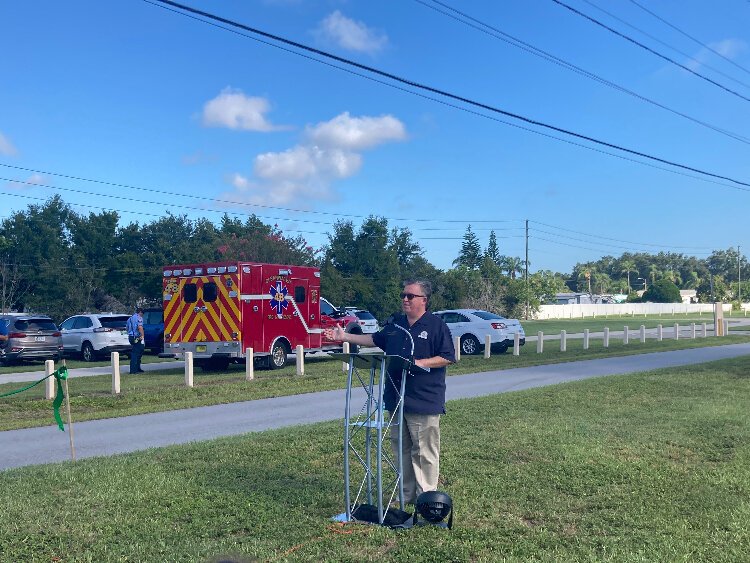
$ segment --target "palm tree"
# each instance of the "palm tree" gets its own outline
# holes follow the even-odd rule
[[[522,273],[525,264],[523,260],[520,259],[520,257],[504,256],[503,255],[501,264],[503,269],[507,271],[510,278],[515,279],[517,274]]]
[[[630,280],[630,272],[637,272],[636,265],[633,260],[628,259],[624,260],[620,263],[621,268],[620,273],[626,273],[627,277],[628,293],[632,292]]]
[[[648,276],[651,278],[652,284],[655,283],[657,276],[661,275],[660,274],[660,271],[657,265],[653,264],[652,263],[649,267],[649,271]]]

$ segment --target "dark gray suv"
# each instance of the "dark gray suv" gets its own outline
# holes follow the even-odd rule
[[[0,343],[0,362],[7,364],[23,360],[44,360],[51,359],[56,361],[61,359],[63,349],[61,333],[50,317],[43,315],[19,314],[0,314],[0,321],[6,325],[8,334],[8,340]]]

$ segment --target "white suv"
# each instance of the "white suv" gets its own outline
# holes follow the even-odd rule
[[[363,334],[371,334],[379,331],[379,327],[377,319],[368,311],[354,308],[354,310],[348,307],[345,309],[353,314],[357,317]]]
[[[93,361],[99,356],[103,356],[115,351],[122,353],[129,354],[132,348],[129,342],[126,325],[129,315],[100,313],[76,315],[67,319],[60,325],[64,354],[69,355],[80,355],[84,361]]]

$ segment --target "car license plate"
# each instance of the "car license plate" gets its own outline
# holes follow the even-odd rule
[[[46,341],[46,337],[44,336],[35,336],[35,341],[39,342],[43,342]]]
[[[196,352],[206,352],[207,350],[207,346],[205,345],[197,345],[196,348]]]

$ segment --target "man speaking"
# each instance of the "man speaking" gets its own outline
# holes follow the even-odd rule
[[[347,334],[340,325],[325,331],[326,339],[365,346],[377,346],[387,353],[410,357],[412,339],[414,344],[414,364],[428,371],[408,375],[405,386],[404,401],[404,430],[402,444],[402,454],[404,462],[402,478],[405,502],[412,504],[422,492],[437,490],[439,474],[440,432],[439,424],[441,415],[445,413],[446,366],[455,362],[455,351],[449,329],[441,318],[427,311],[432,290],[431,282],[423,280],[411,280],[404,282],[401,296],[402,315],[395,316],[393,323],[411,334],[411,340],[401,331],[387,325],[377,334]],[[384,396],[385,408],[392,412],[396,408],[401,381],[401,370],[388,371],[393,385],[386,385]],[[398,426],[391,428],[391,443],[394,455],[398,456]]]

